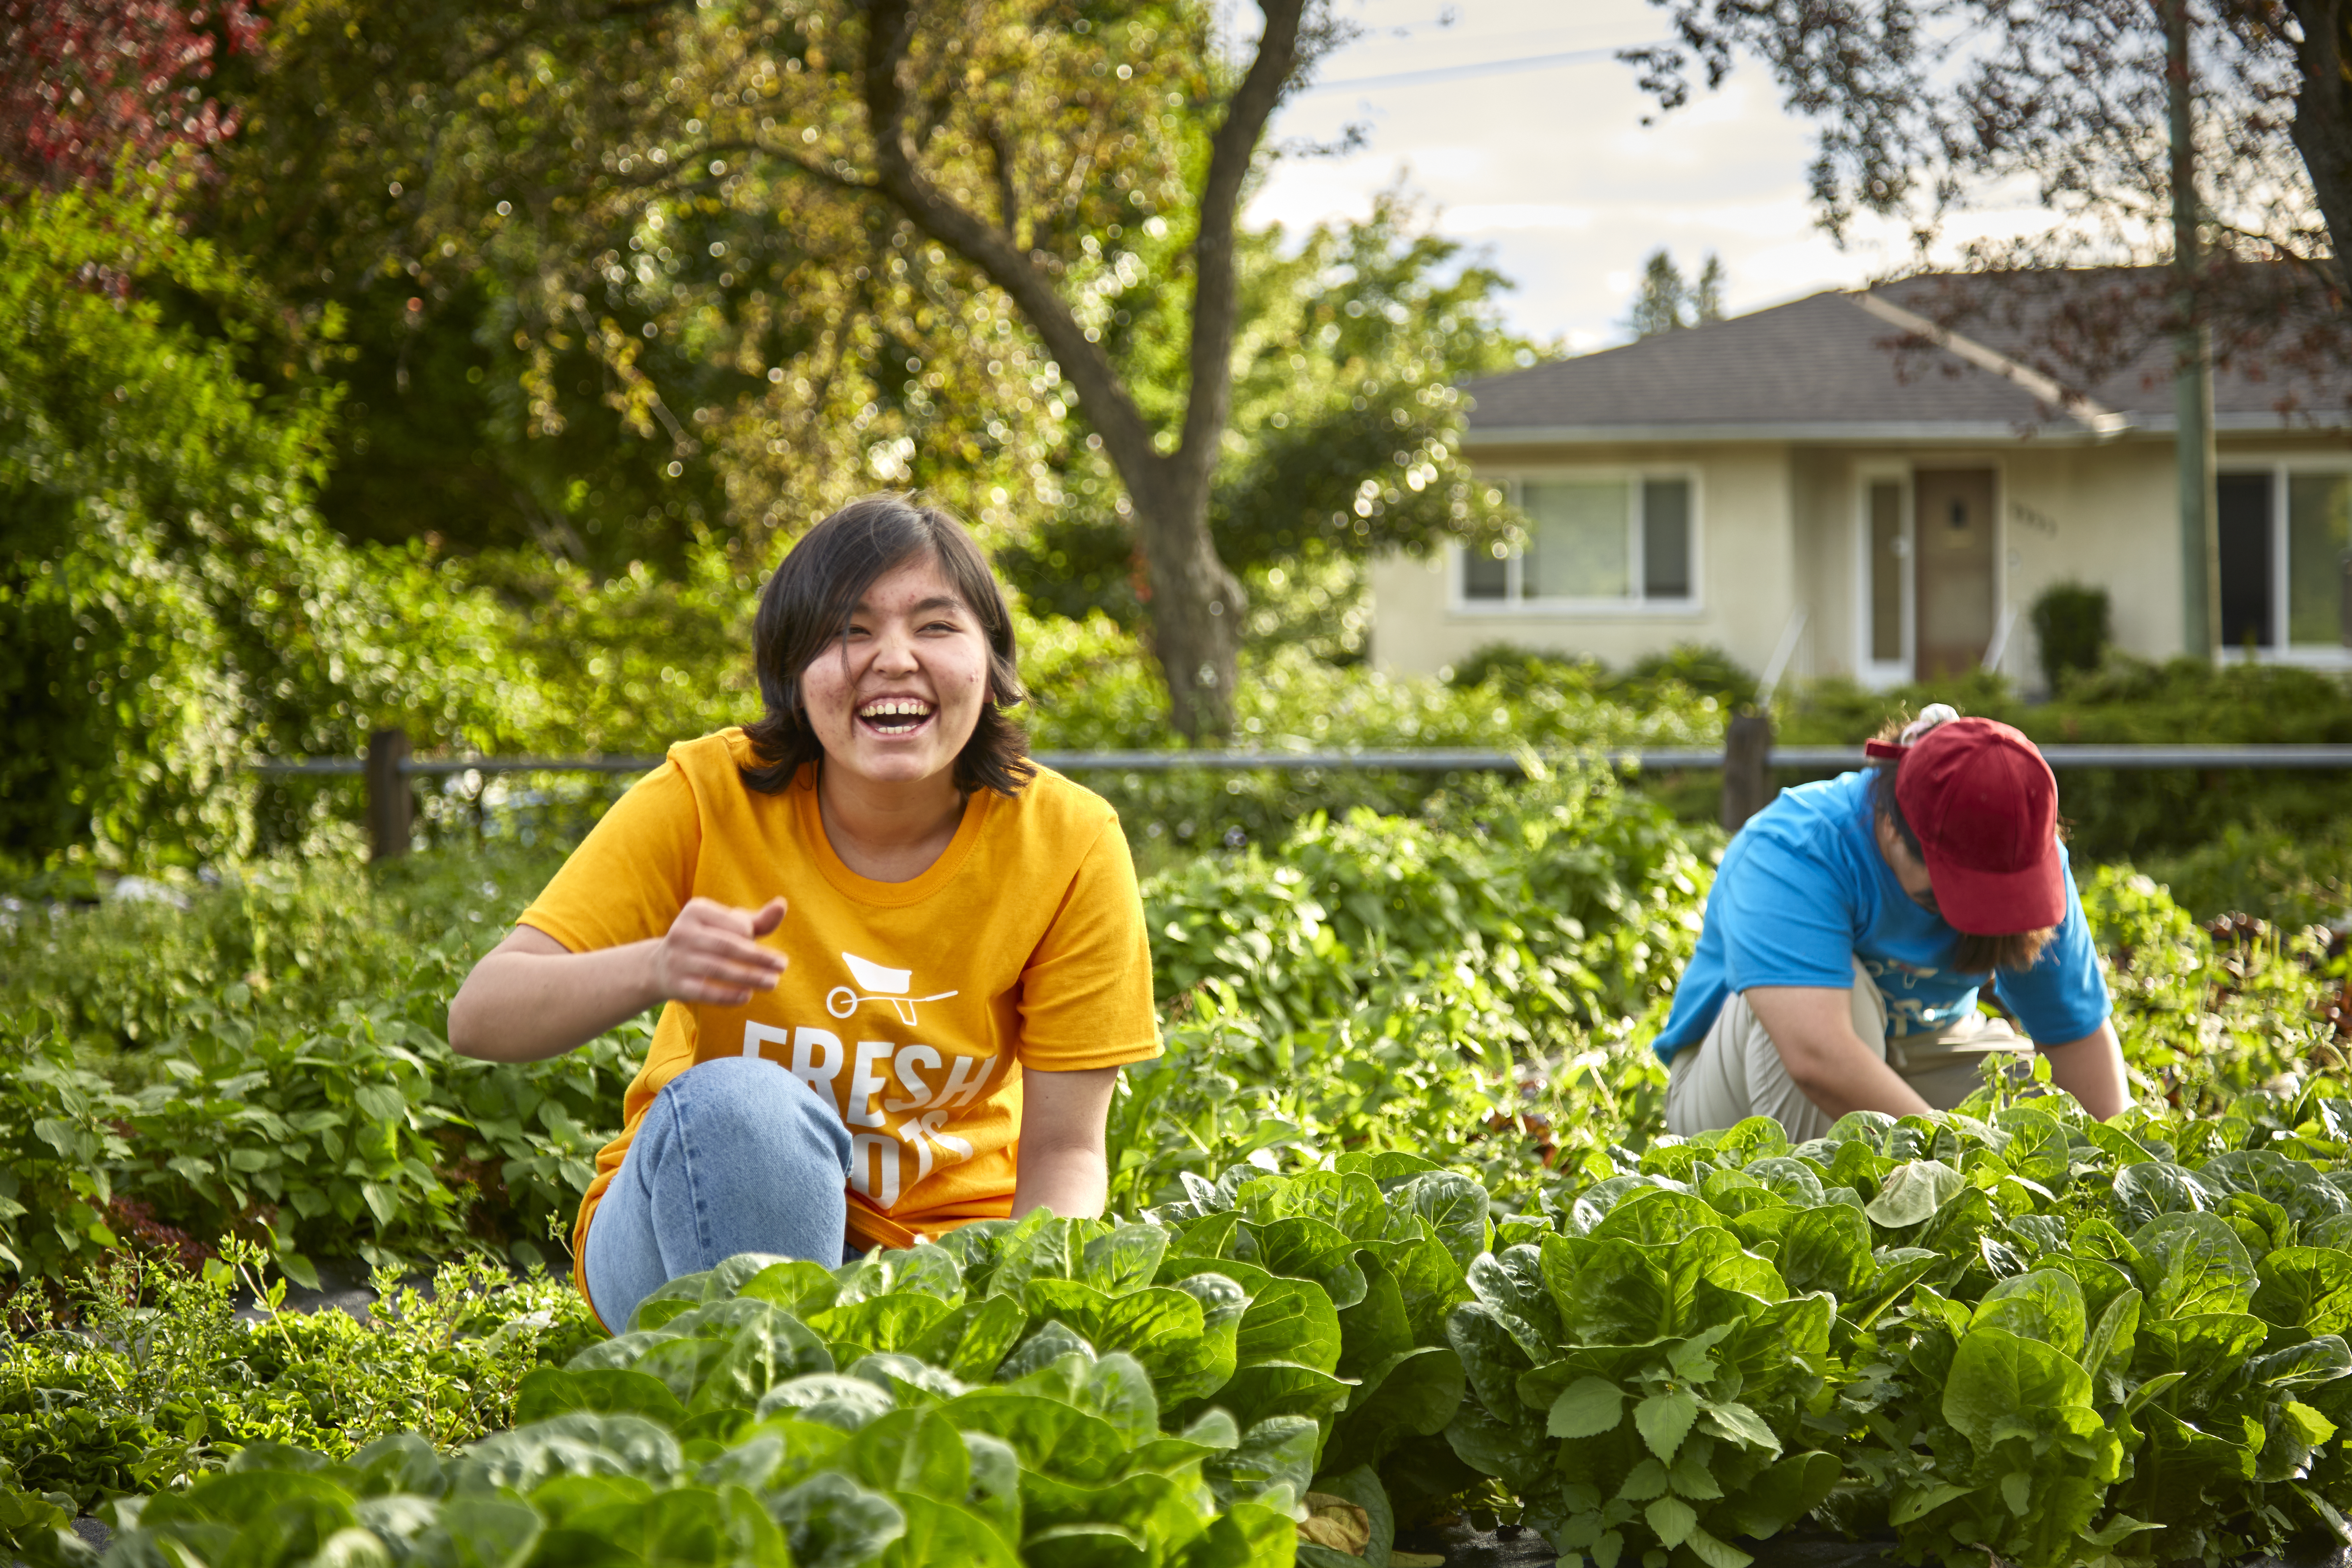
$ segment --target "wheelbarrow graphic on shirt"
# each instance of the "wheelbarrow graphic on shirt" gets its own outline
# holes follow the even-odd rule
[[[865,1002],[889,1003],[906,1026],[916,1026],[918,1004],[951,998],[960,993],[952,991],[919,997],[910,996],[912,970],[889,968],[845,952],[841,954],[857,987],[862,987],[866,994],[849,985],[836,986],[826,996],[827,1012],[838,1018],[847,1018]]]

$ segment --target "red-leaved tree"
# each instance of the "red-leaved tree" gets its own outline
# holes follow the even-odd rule
[[[121,159],[151,163],[175,148],[192,149],[202,171],[205,151],[235,133],[237,116],[209,96],[205,86],[223,51],[240,53],[255,47],[265,25],[257,4],[244,0],[0,0],[0,179],[53,189],[111,178]]]

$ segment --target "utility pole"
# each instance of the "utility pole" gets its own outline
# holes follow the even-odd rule
[[[2206,663],[2214,659],[2220,627],[2217,510],[2210,335],[2200,298],[2199,277],[2202,262],[2195,161],[2189,0],[2158,0],[2165,22],[2173,243],[2173,306],[2176,317],[2176,462],[2183,596],[2183,652]]]

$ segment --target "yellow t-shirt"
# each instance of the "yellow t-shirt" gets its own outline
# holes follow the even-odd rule
[[[698,1061],[746,1054],[765,1058],[828,1096],[853,1135],[847,1235],[857,1247],[900,1246],[971,1220],[1009,1215],[1019,1152],[1023,1068],[1080,1071],[1149,1058],[1160,1053],[1142,910],[1129,852],[1112,807],[1089,791],[1043,767],[1017,797],[975,791],[948,849],[921,875],[902,884],[870,880],[847,868],[821,827],[813,768],[773,796],[750,790],[736,770],[754,757],[740,728],[671,746],[667,763],[615,803],[520,920],[578,952],[661,936],[692,896],[753,909],[782,894],[790,910],[767,942],[791,959],[776,989],[738,1007],[670,1002],[663,1008],[647,1058],[625,1094],[624,1131],[601,1152],[573,1233],[575,1279],[585,1291],[582,1261],[593,1214],[660,1088]]]

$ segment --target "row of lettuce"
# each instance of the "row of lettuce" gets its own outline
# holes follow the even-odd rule
[[[1863,1112],[1795,1148],[1769,1121],[1599,1157],[1519,1212],[1464,1174],[1402,1152],[1345,1154],[1290,1175],[1242,1164],[1133,1220],[988,1222],[836,1268],[751,1256],[664,1287],[623,1331],[520,1376],[509,1428],[450,1452],[410,1433],[331,1454],[255,1442],[186,1489],[118,1504],[110,1563],[626,1563],[1215,1564],[1387,1563],[1398,1523],[1474,1504],[1511,1510],[1570,1562],[1746,1568],[1758,1543],[1800,1523],[1893,1542],[1907,1561],[1984,1552],[2031,1568],[2128,1559],[2217,1562],[2352,1535],[2334,1502],[2352,1482],[2352,1099],[2326,1080],[2283,1096],[2247,1096],[2215,1116],[2135,1115],[2099,1124],[2038,1084],[1983,1092],[1960,1111],[1899,1121]],[[1362,1524],[1348,1552],[1302,1531],[1308,1498]],[[17,1537],[33,1562],[78,1556],[57,1515]]]

